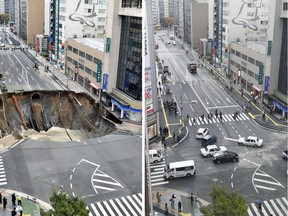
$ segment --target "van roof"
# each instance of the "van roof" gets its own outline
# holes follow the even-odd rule
[[[194,160],[185,160],[187,161],[182,161],[169,163],[169,167],[171,168],[175,168],[189,166],[195,166],[195,164]]]
[[[151,149],[150,151],[149,149],[149,154],[156,154],[158,150],[156,149]]]

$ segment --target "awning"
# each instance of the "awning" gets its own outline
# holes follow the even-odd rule
[[[261,92],[261,89],[254,85],[251,87],[254,88],[256,91]]]
[[[120,104],[126,107],[130,107],[130,105],[126,102],[117,96],[113,93],[108,93],[109,96]]]
[[[97,90],[100,88],[100,87],[95,84],[91,82],[90,85]]]

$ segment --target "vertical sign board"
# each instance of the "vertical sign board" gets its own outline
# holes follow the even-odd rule
[[[264,67],[262,63],[260,66],[259,64],[259,73],[258,80],[258,84],[261,85],[263,84],[263,69]]]
[[[269,83],[270,77],[269,76],[265,76],[265,81],[264,90],[264,94],[268,94],[269,90]]]
[[[53,60],[57,60],[58,59],[59,43],[59,25],[58,27],[59,23],[59,0],[56,0],[55,3],[55,36],[54,47],[54,51],[55,59]]]
[[[107,53],[111,53],[110,52],[111,38],[106,38],[106,48],[105,52]]]
[[[272,41],[270,41],[272,40],[268,41],[267,54],[267,56],[270,56],[272,52]]]
[[[105,92],[107,91],[108,75],[109,74],[104,73],[106,74],[103,74],[103,80],[102,91]]]
[[[96,80],[97,82],[101,82],[101,77],[102,67],[102,63],[100,60],[97,65]]]

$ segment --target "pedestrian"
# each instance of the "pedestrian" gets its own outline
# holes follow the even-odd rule
[[[13,206],[17,205],[16,204],[16,196],[14,192],[12,195],[12,198],[11,198]]]
[[[220,114],[220,119],[222,122],[222,112],[220,112],[219,116]]]
[[[178,203],[178,212],[181,212],[182,204],[180,200]]]
[[[177,109],[176,106],[174,112],[175,110],[174,114],[175,112],[175,118],[177,115]]]
[[[187,122],[189,122],[189,114],[187,114]]]
[[[163,88],[159,87],[159,92],[161,96],[162,89]]]
[[[236,79],[234,79],[234,86],[236,83]]]
[[[0,203],[2,203],[2,194],[0,190]]]
[[[158,191],[156,195],[158,203],[162,202],[161,201],[161,195]]]
[[[162,127],[160,125],[159,130],[159,134],[162,135]]]
[[[11,212],[11,216],[16,216],[17,214],[15,206],[14,208]]]
[[[176,137],[175,131],[174,131],[172,136],[173,140],[173,143],[175,141],[175,137]]]
[[[175,205],[175,201],[176,197],[173,193],[172,196],[170,200],[171,204],[171,207],[174,207]]]
[[[196,122],[196,118],[197,117],[193,118],[193,126]]]
[[[200,117],[202,118],[202,123],[204,120],[204,114]]]
[[[218,113],[216,111],[215,115],[217,119],[218,117]]]
[[[191,204],[192,205],[194,205],[194,196],[192,192],[190,196]]]
[[[165,203],[165,216],[168,216],[168,211],[169,213],[168,209],[168,205],[169,204]]]
[[[165,138],[163,141],[163,143],[162,141],[165,151],[167,149],[166,142]]]
[[[265,112],[263,112],[262,117],[264,121],[265,119]]]
[[[177,141],[178,145],[180,141],[180,136],[181,135],[177,134]]]
[[[5,197],[3,197],[3,208],[5,209],[7,205],[7,198]]]
[[[215,113],[216,117],[218,114],[218,110],[216,108]]]
[[[20,214],[20,216],[22,216],[22,214],[23,210],[21,206],[17,206],[16,211],[17,212],[21,213]]]
[[[244,95],[244,91],[245,90],[241,89],[241,94],[242,98]]]
[[[22,206],[21,196],[19,194],[17,199],[18,201],[18,206]]]

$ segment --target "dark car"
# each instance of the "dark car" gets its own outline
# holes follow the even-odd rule
[[[288,150],[286,150],[282,152],[282,158],[286,160],[287,160],[287,156]]]
[[[212,159],[214,162],[220,164],[218,163],[227,162],[234,162],[239,161],[239,155],[237,153],[228,151],[224,151],[226,152],[221,152],[214,154],[213,158]]]
[[[213,144],[217,141],[217,137],[213,135],[209,135],[209,134],[205,136],[204,136],[202,140],[202,146],[212,145]]]

